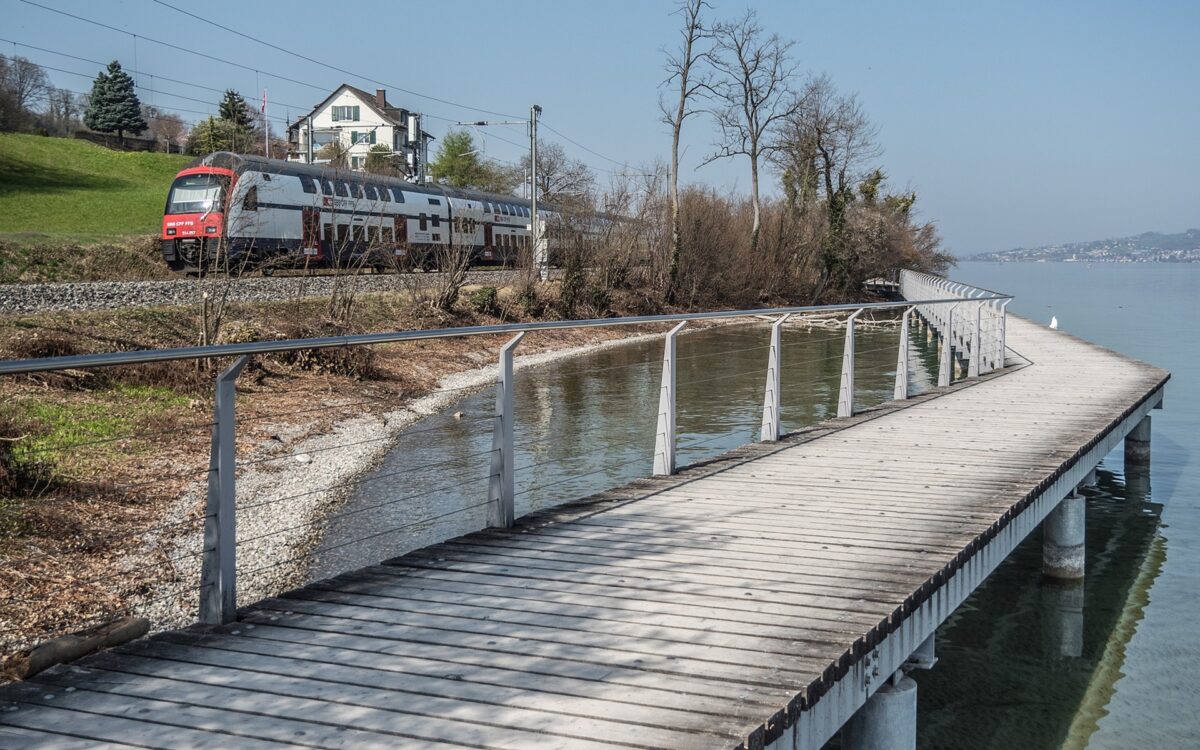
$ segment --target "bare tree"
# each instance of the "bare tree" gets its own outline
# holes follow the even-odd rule
[[[46,75],[41,67],[24,57],[18,56],[8,59],[4,77],[0,84],[20,109],[29,110],[33,101],[48,92],[50,88]]]
[[[877,130],[866,115],[856,96],[839,94],[828,77],[823,75],[811,80],[795,101],[795,105],[778,131],[772,158],[784,175],[785,191],[791,201],[805,214],[822,196],[824,200],[826,228],[822,251],[822,270],[815,296],[820,296],[831,282],[842,286],[846,272],[853,264],[846,245],[847,212],[854,199],[854,187],[871,169],[870,164],[882,153],[876,143]]]
[[[713,112],[722,135],[717,151],[704,162],[741,155],[749,157],[751,169],[751,198],[753,213],[751,253],[757,249],[761,223],[759,162],[772,154],[775,146],[770,134],[776,126],[793,112],[797,104],[791,85],[795,74],[795,66],[790,57],[791,42],[784,42],[775,33],[766,38],[753,10],[748,10],[739,20],[713,26],[714,47],[711,62],[718,74],[711,87],[718,106]]]
[[[166,113],[156,110],[151,117],[147,117],[148,131],[155,140],[163,144],[168,152],[179,145],[180,138],[186,131],[186,125],[178,115],[171,113]]]
[[[560,144],[538,140],[538,166],[537,183],[539,199],[550,203],[568,204],[575,208],[586,206],[590,207],[594,200],[595,178],[590,168],[583,162],[569,157]],[[522,167],[529,170],[529,157],[522,158]]]
[[[682,18],[679,47],[666,51],[668,76],[663,86],[674,86],[678,93],[678,98],[673,107],[660,100],[664,123],[672,128],[672,143],[670,175],[671,246],[667,274],[667,299],[673,298],[678,275],[681,246],[680,215],[678,183],[680,137],[684,121],[698,112],[693,103],[710,92],[711,76],[694,68],[709,58],[709,51],[701,48],[705,40],[711,39],[712,33],[704,26],[701,16],[702,10],[710,6],[703,0],[681,0],[674,13]]]

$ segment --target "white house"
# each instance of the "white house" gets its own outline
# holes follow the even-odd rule
[[[289,147],[288,160],[305,162],[309,157],[309,138],[311,132],[313,163],[328,161],[319,155],[321,148],[333,141],[340,141],[348,150],[348,164],[352,169],[362,170],[371,147],[381,144],[388,146],[397,157],[395,165],[408,175],[416,173],[416,164],[426,156],[431,135],[422,129],[420,146],[408,142],[411,111],[388,104],[385,90],[379,88],[373,97],[367,92],[347,84],[343,84],[310,112],[289,125],[288,134]]]

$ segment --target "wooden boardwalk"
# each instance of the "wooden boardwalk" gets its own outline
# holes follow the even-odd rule
[[[161,634],[0,690],[0,747],[113,747],[648,748],[819,747],[1067,492],[1160,401],[1166,372],[1011,316],[1009,369],[801,432],[780,442],[749,445],[704,465],[519,520],[515,530],[476,533],[257,604],[236,624]]]

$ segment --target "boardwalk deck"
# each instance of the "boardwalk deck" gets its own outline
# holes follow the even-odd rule
[[[1007,343],[1019,356],[1007,370],[806,430],[780,442],[747,446],[706,464],[523,519],[514,530],[479,532],[252,606],[234,625],[165,633],[0,690],[0,747],[174,747],[601,748],[818,747],[1084,475],[1160,401],[1166,373],[1060,333],[1011,317]]]

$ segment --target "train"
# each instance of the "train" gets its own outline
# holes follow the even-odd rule
[[[161,253],[171,271],[191,275],[295,268],[314,269],[434,270],[446,258],[465,252],[471,264],[513,266],[530,245],[531,201],[520,197],[457,189],[438,184],[418,184],[399,178],[219,151],[196,160],[177,174],[168,194],[162,223]],[[557,218],[557,208],[539,203],[539,218],[550,224]]]

